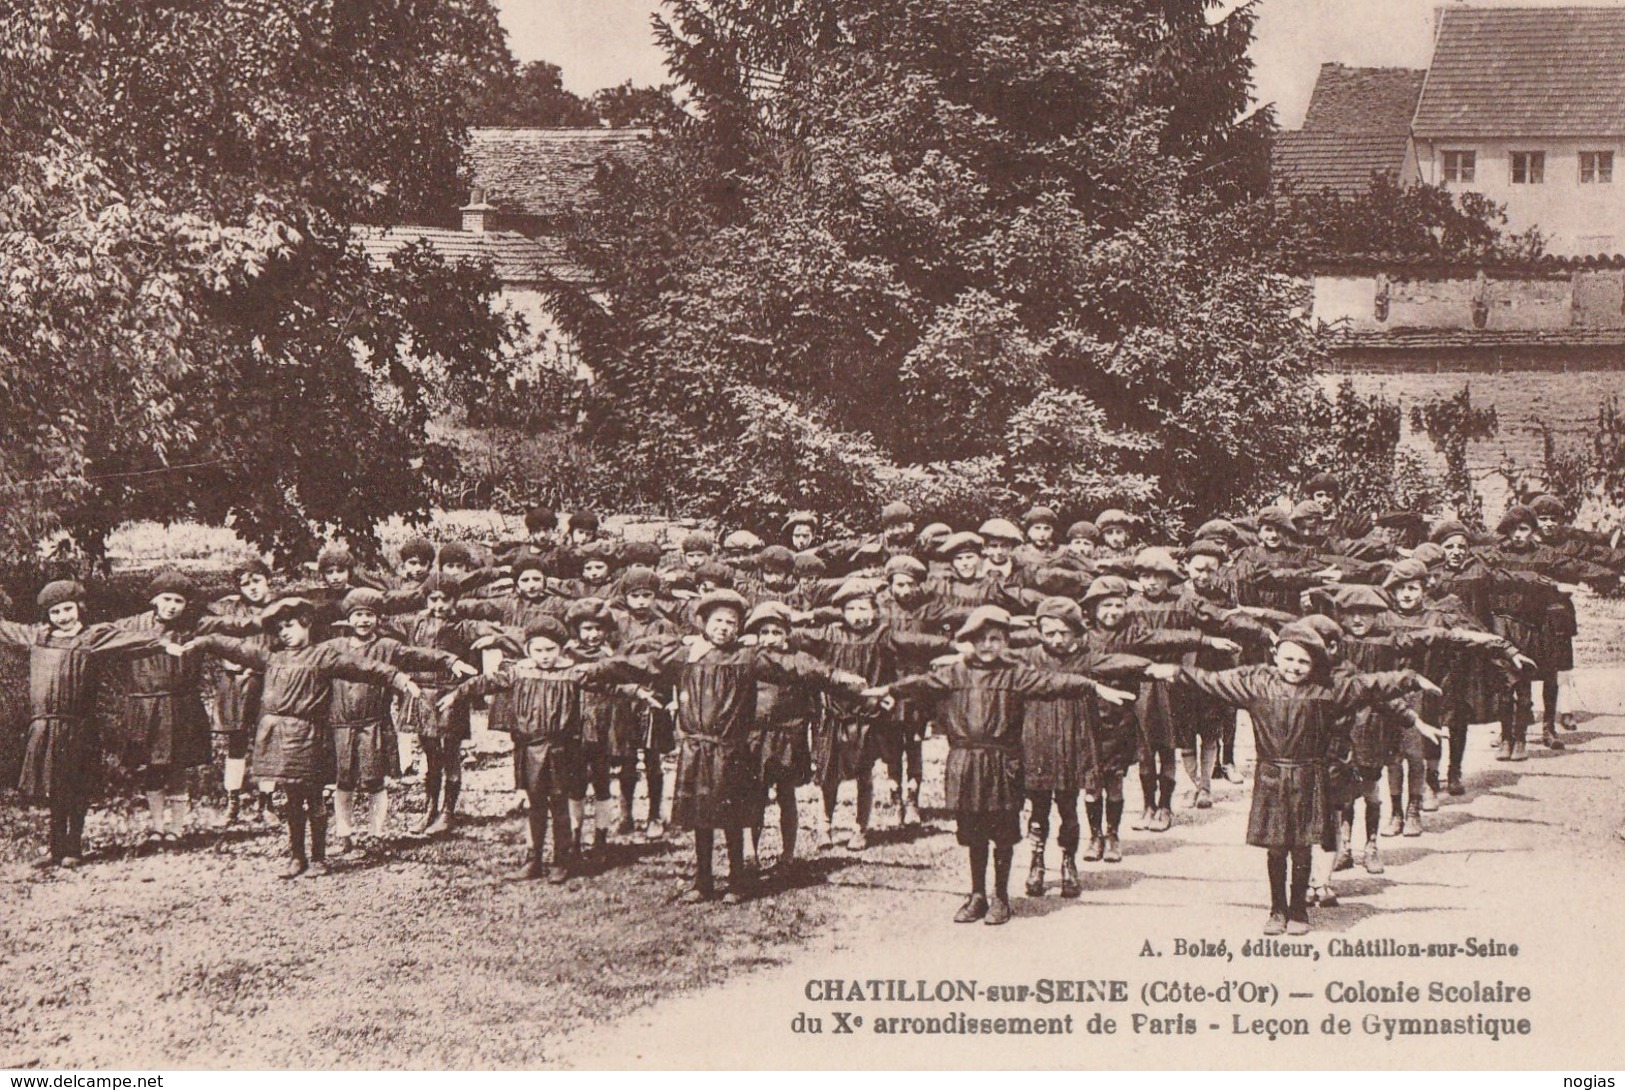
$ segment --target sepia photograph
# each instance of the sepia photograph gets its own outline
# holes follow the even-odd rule
[[[13,1090],[168,1090],[221,1078],[556,1072],[1085,1072],[1108,1081],[1232,1071],[1433,1083],[1448,1072],[1541,1073],[1550,1090],[1608,1090],[1625,1064],[1625,790],[1625,174],[1625,1],[1455,0],[0,0],[0,1066]]]

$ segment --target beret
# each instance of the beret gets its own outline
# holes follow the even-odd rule
[[[783,531],[788,535],[796,526],[807,526],[816,530],[819,523],[819,519],[816,513],[804,510],[791,513],[786,518],[783,524]]]
[[[571,604],[566,614],[565,623],[572,628],[584,622],[596,622],[608,626],[614,626],[614,617],[608,602],[599,597],[592,596],[582,598]]]
[[[1192,542],[1184,551],[1184,555],[1187,560],[1197,556],[1207,556],[1217,559],[1222,563],[1228,559],[1228,550],[1223,542],[1210,537],[1202,537]]]
[[[426,598],[431,595],[439,593],[453,600],[461,596],[461,581],[437,572],[432,573],[423,580],[419,587],[421,594]]]
[[[538,553],[526,553],[511,565],[511,574],[513,578],[517,579],[519,575],[527,571],[537,571],[546,574],[547,568],[546,559]]]
[[[527,644],[534,639],[545,638],[561,646],[567,642],[568,634],[564,624],[558,618],[548,615],[540,615],[528,622],[524,630],[524,639]]]
[[[794,567],[794,573],[798,576],[804,578],[816,578],[825,573],[827,566],[823,560],[812,552],[803,552],[795,554]]]
[[[680,541],[680,551],[687,553],[711,553],[715,547],[714,538],[708,533],[701,531],[695,531],[687,534]]]
[[[1225,519],[1212,519],[1199,526],[1193,537],[1199,539],[1203,538],[1232,541],[1240,537],[1240,532],[1234,523]]]
[[[752,551],[762,548],[763,542],[759,536],[748,530],[737,530],[728,534],[723,542],[723,548],[732,551]]]
[[[1336,496],[1341,495],[1341,485],[1337,478],[1328,472],[1320,472],[1309,478],[1304,484],[1303,491],[1311,495],[1317,492],[1326,492]]]
[[[1305,616],[1286,626],[1282,629],[1296,627],[1305,628],[1314,633],[1328,648],[1331,641],[1340,640],[1344,634],[1344,628],[1333,619],[1323,614],[1316,613]]]
[[[975,608],[961,625],[954,636],[956,640],[969,639],[987,628],[998,628],[1008,631],[1012,624],[1012,618],[1008,611],[998,606],[984,605]]]
[[[880,519],[883,526],[895,526],[911,521],[914,517],[914,513],[910,505],[901,501],[894,501],[884,505],[880,512]]]
[[[598,516],[590,510],[580,510],[570,514],[568,518],[568,527],[572,530],[598,530],[600,523]]]
[[[358,610],[367,610],[377,613],[382,612],[386,600],[382,593],[371,588],[357,588],[348,592],[340,602],[340,613],[346,617]]]
[[[1136,520],[1132,515],[1120,509],[1113,508],[1101,512],[1094,520],[1095,524],[1103,531],[1111,527],[1132,527]]]
[[[315,613],[315,605],[309,600],[302,597],[283,597],[262,610],[260,621],[262,629],[269,631],[284,617],[303,620],[308,623]]]
[[[318,571],[346,569],[353,566],[353,558],[348,548],[341,544],[330,544],[323,547],[318,554],[317,563]]]
[[[966,551],[981,552],[984,546],[984,539],[977,534],[966,531],[953,533],[941,541],[938,550],[940,555],[950,557]]]
[[[1022,522],[1024,526],[1030,527],[1036,524],[1047,524],[1053,527],[1058,524],[1058,515],[1052,508],[1042,505],[1035,505],[1023,515]]]
[[[1023,534],[1013,523],[1001,518],[994,518],[986,521],[979,527],[978,534],[986,541],[1002,541],[1019,543],[1024,540]]]
[[[441,546],[438,555],[438,561],[442,567],[453,564],[467,568],[476,567],[472,551],[467,545],[460,542],[451,542]]]
[[[269,579],[271,572],[269,566],[262,560],[256,557],[252,557],[244,560],[235,565],[232,573],[234,582],[239,583],[246,577],[253,575],[263,576]]]
[[[1421,530],[1425,525],[1426,521],[1420,513],[1398,509],[1389,509],[1381,512],[1375,517],[1374,522],[1378,527],[1409,528],[1413,527]]]
[[[844,580],[831,598],[831,603],[838,607],[857,599],[866,598],[873,599],[881,588],[881,584],[877,580],[855,577]]]
[[[718,589],[701,596],[696,602],[694,608],[695,615],[703,621],[714,611],[721,608],[733,609],[742,620],[749,614],[749,605],[745,598],[732,590]]]
[[[1434,526],[1429,538],[1431,542],[1442,545],[1445,541],[1456,536],[1461,536],[1471,541],[1471,533],[1465,525],[1457,520],[1443,520]]]
[[[1064,622],[1075,631],[1082,632],[1085,626],[1082,609],[1076,601],[1065,597],[1056,596],[1043,599],[1035,610],[1036,619],[1054,618]]]
[[[922,549],[931,550],[937,543],[951,534],[953,530],[947,524],[939,522],[933,522],[921,529],[916,536],[916,542]]]
[[[1497,526],[1496,533],[1508,537],[1518,526],[1525,526],[1531,529],[1538,528],[1537,517],[1531,508],[1521,504],[1510,507],[1504,514]]]
[[[906,554],[900,554],[892,557],[888,560],[884,568],[884,575],[888,580],[895,575],[906,574],[918,580],[926,577],[928,570],[924,564],[914,557]]]
[[[1067,530],[1066,537],[1069,542],[1081,540],[1086,540],[1098,544],[1100,540],[1100,530],[1096,524],[1087,520],[1081,520],[1071,524]]]
[[[1291,514],[1279,507],[1269,506],[1259,510],[1254,517],[1260,527],[1271,526],[1285,532],[1295,534],[1296,528]]]
[[[1324,505],[1314,500],[1302,500],[1292,508],[1291,517],[1294,523],[1300,523],[1307,519],[1323,519],[1327,517],[1327,511]]]
[[[650,591],[658,593],[661,585],[659,575],[650,567],[641,564],[628,567],[620,577],[620,588],[623,595],[639,591]]]
[[[1103,576],[1097,578],[1090,584],[1083,597],[1082,601],[1086,604],[1090,602],[1110,597],[1122,597],[1127,598],[1130,594],[1130,587],[1126,580],[1119,576]]]
[[[780,545],[774,545],[763,549],[757,557],[757,566],[764,571],[787,573],[794,571],[795,561],[795,554],[787,547]]]
[[[1283,626],[1278,635],[1278,644],[1291,643],[1306,650],[1319,666],[1324,668],[1329,660],[1329,650],[1323,638],[1311,627],[1300,621]]]
[[[613,567],[620,558],[619,545],[615,542],[601,539],[590,542],[579,549],[577,555],[581,561],[600,561]]]
[[[1558,498],[1550,494],[1542,494],[1535,497],[1530,501],[1529,506],[1533,513],[1538,517],[1551,517],[1564,518],[1567,514],[1566,505]]]
[[[1414,556],[1396,562],[1384,579],[1383,586],[1388,588],[1412,581],[1425,582],[1428,574],[1428,566]]]
[[[619,550],[619,559],[627,565],[637,564],[652,567],[658,564],[665,552],[657,541],[629,541],[621,543]]]
[[[734,580],[733,570],[726,565],[718,561],[708,560],[696,566],[693,570],[693,576],[697,583],[704,583],[708,582],[719,588],[731,586]]]
[[[1436,565],[1443,560],[1443,553],[1439,546],[1432,542],[1424,542],[1413,550],[1411,558],[1430,568]]]
[[[417,536],[407,540],[400,548],[399,553],[401,560],[416,559],[427,565],[431,564],[435,561],[436,552],[434,544],[426,538]]]
[[[1155,572],[1162,572],[1177,578],[1183,574],[1177,562],[1167,548],[1160,547],[1141,548],[1134,558],[1133,565],[1136,571]]]
[[[173,594],[190,599],[195,598],[198,592],[196,586],[191,579],[179,571],[167,570],[157,574],[150,582],[148,590],[148,598],[154,598],[161,594]]]
[[[83,603],[86,596],[85,588],[75,580],[57,580],[47,583],[38,593],[36,601],[40,608],[47,611],[60,604],[71,601]]]
[[[1385,611],[1391,608],[1391,602],[1376,588],[1367,584],[1345,584],[1338,587],[1333,596],[1333,603],[1339,611],[1369,610],[1374,611]]]
[[[765,624],[776,623],[788,629],[792,627],[792,612],[789,606],[777,601],[764,601],[755,607],[744,621],[743,630],[749,634]]]

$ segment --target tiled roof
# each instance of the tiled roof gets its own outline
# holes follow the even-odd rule
[[[467,152],[475,186],[484,190],[486,199],[503,213],[553,218],[575,211],[590,200],[594,180],[601,163],[610,157],[636,158],[651,135],[648,129],[602,129],[479,128],[471,130]]]
[[[1326,132],[1407,134],[1427,75],[1426,70],[1401,68],[1358,68],[1329,62],[1321,67],[1302,127],[1304,132]]]
[[[1404,166],[1408,138],[1405,132],[1370,134],[1302,131],[1276,133],[1272,152],[1271,175],[1277,185],[1290,182],[1299,192],[1332,189],[1345,196],[1368,189],[1373,173],[1399,175]]]
[[[1417,138],[1466,137],[1606,136],[1625,135],[1625,7],[1488,8],[1447,7],[1441,11],[1432,64],[1414,121]]]
[[[506,284],[534,284],[554,277],[580,284],[590,279],[589,274],[569,261],[563,243],[555,238],[532,239],[511,231],[490,231],[482,233],[427,226],[404,225],[391,228],[358,228],[356,234],[369,261],[376,266],[386,266],[395,252],[418,240],[424,240],[448,263],[489,259],[498,278]]]

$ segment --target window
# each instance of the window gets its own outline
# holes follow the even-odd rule
[[[1612,184],[1613,151],[1581,151],[1579,155],[1579,179],[1581,184]]]
[[[1470,183],[1475,180],[1476,162],[1476,152],[1469,150],[1447,150],[1442,152],[1442,172],[1444,182],[1459,182]]]
[[[1540,151],[1510,152],[1511,174],[1511,183],[1516,184],[1544,184],[1544,152]]]

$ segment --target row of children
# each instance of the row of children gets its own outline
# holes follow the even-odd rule
[[[1085,860],[1118,861],[1125,771],[1139,765],[1145,829],[1170,828],[1176,757],[1193,783],[1195,806],[1211,806],[1211,776],[1228,765],[1238,706],[1251,713],[1258,761],[1248,841],[1268,849],[1273,931],[1306,929],[1311,846],[1345,864],[1354,800],[1365,800],[1366,867],[1380,869],[1381,775],[1388,773],[1392,833],[1420,834],[1422,812],[1437,806],[1441,737],[1449,737],[1446,790],[1459,794],[1468,725],[1499,720],[1505,759],[1524,758],[1532,676],[1547,682],[1547,743],[1555,748],[1555,688],[1572,580],[1609,583],[1622,567],[1614,547],[1553,524],[1550,501],[1510,511],[1494,540],[1401,511],[1365,523],[1336,511],[1336,482],[1317,479],[1303,503],[1205,524],[1181,550],[1137,544],[1137,521],[1117,510],[1071,526],[1059,544],[1055,513],[1035,506],[1017,527],[997,518],[970,534],[935,524],[917,532],[906,506],[887,505],[877,537],[818,542],[815,516],[790,515],[783,547],[749,536],[688,535],[668,562],[657,548],[600,538],[595,518],[573,514],[561,540],[550,512],[531,512],[528,535],[480,566],[466,546],[409,542],[396,573],[363,573],[339,550],[323,552],[319,590],[273,601],[263,564],[239,570],[239,595],[195,617],[177,576],[155,582],[153,612],[109,625],[83,626],[79,588],[52,583],[39,597],[47,624],[0,628],[0,638],[30,645],[33,707],[23,787],[52,802],[51,862],[77,860],[89,764],[95,663],[118,654],[152,682],[131,687],[124,736],[142,738],[154,778],[182,767],[202,716],[203,656],[227,662],[215,689],[216,724],[231,739],[226,783],[242,787],[250,726],[256,785],[282,784],[295,874],[325,871],[323,785],[334,782],[340,835],[347,832],[351,791],[378,790],[396,762],[392,730],[418,737],[427,761],[425,830],[442,828],[456,809],[469,702],[490,695],[492,724],[513,734],[516,786],[527,793],[532,848],[521,873],[563,880],[576,858],[588,787],[597,801],[596,840],[608,831],[611,773],[620,781],[620,832],[628,831],[640,757],[649,789],[650,833],[660,833],[663,750],[677,749],[673,821],[696,832],[695,900],[712,896],[713,830],[725,833],[732,901],[748,892],[743,843],[775,794],[787,863],[796,852],[795,788],[815,777],[824,793],[824,844],[841,782],[858,783],[858,826],[847,846],[862,851],[872,803],[872,768],[883,761],[905,820],[918,820],[921,737],[930,723],[950,742],[943,792],[970,855],[973,892],[956,919],[1009,919],[1008,879],[1024,806],[1034,853],[1026,891],[1042,895],[1050,809],[1060,816],[1061,894],[1078,895],[1079,795],[1092,833]],[[491,647],[511,661],[478,677],[476,654]]]

